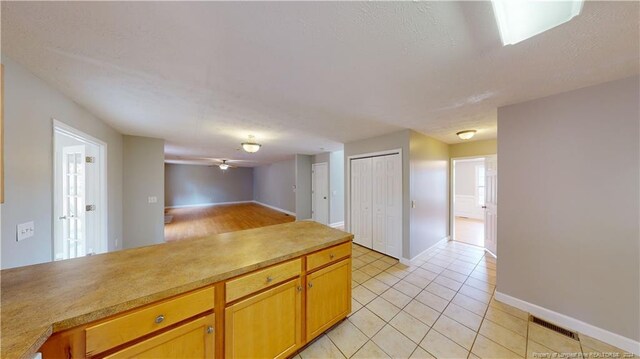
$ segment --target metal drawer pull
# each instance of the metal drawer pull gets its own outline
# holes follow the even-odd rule
[[[314,287],[313,286],[313,285],[310,281],[308,284],[309,289],[310,288]]]
[[[208,334],[212,334],[214,331],[214,327],[212,326],[208,326],[206,330]]]
[[[302,292],[302,286],[298,286],[297,288],[298,292]]]
[[[334,254],[330,254],[330,259],[334,259],[335,255]]]
[[[157,316],[155,319],[155,323],[158,324],[162,323],[163,322],[165,318],[164,315],[160,314],[162,315]]]
[[[270,276],[269,275],[266,279],[267,283],[268,283],[272,282],[273,278]]]

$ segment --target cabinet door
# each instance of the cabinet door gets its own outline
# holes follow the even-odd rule
[[[225,358],[284,358],[296,351],[301,345],[302,324],[301,293],[301,279],[297,278],[266,291],[248,298],[230,306],[225,309]]]
[[[143,358],[153,359],[164,358],[168,359],[189,358],[197,358],[210,359],[214,358],[214,336],[213,331],[215,326],[214,313],[210,315],[196,319],[143,341],[125,348],[115,353],[104,357],[109,359],[122,358]]]
[[[351,257],[318,271],[307,275],[307,279],[306,326],[307,341],[309,341],[326,330],[328,328],[346,317],[351,312]]]

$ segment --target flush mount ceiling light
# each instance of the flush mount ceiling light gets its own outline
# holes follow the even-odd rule
[[[583,0],[561,1],[517,0],[492,0],[494,13],[498,26],[503,45],[510,45],[515,44],[562,24],[569,21],[574,17],[580,14],[583,4]]]
[[[460,139],[465,140],[471,139],[476,133],[478,131],[474,130],[464,130],[466,131],[461,131],[456,133],[456,134]]]
[[[229,168],[229,164],[226,163],[226,160],[223,160],[221,164],[219,164],[219,168],[224,171],[228,169]]]
[[[242,148],[247,152],[249,153],[253,153],[258,152],[262,145],[255,142],[253,142],[254,136],[250,135],[249,138],[249,142],[245,142],[241,144]]]

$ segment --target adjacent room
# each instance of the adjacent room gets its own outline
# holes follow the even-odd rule
[[[14,359],[103,358],[223,359],[246,358],[310,359],[447,358],[640,358],[640,1],[597,1],[485,0],[481,1],[325,2],[235,1],[1,1],[0,6],[0,357]]]
[[[452,179],[452,192],[453,202],[452,211],[453,215],[452,226],[453,240],[482,247],[484,247],[485,227],[485,211],[486,207],[485,162],[485,157],[476,157],[478,158],[460,159],[452,159],[453,176]]]

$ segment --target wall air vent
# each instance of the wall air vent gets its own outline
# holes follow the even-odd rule
[[[575,340],[578,340],[578,334],[569,330],[565,329],[554,324],[537,317],[530,315],[529,317],[529,321],[535,323],[560,334],[568,337]]]

